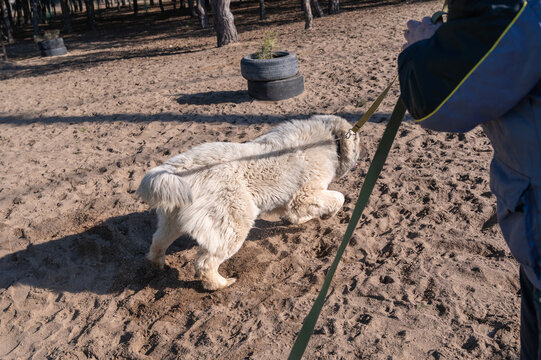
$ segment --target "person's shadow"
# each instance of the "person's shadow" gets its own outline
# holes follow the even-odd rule
[[[0,289],[6,289],[19,283],[60,292],[90,292],[98,294],[109,294],[119,292],[127,288],[137,291],[147,286],[160,290],[168,288],[190,288],[200,292],[205,292],[199,281],[194,280],[192,268],[183,263],[180,268],[183,274],[177,269],[166,265],[164,270],[158,270],[145,259],[156,225],[156,215],[152,212],[142,212],[111,218],[83,232],[36,245],[30,245],[25,249],[12,253],[0,258]],[[290,232],[301,231],[295,227],[284,227],[279,223],[258,220],[247,240],[256,241],[276,232]],[[188,250],[197,245],[189,236],[182,236],[169,247],[167,254]]]

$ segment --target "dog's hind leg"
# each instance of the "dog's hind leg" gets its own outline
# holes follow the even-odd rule
[[[196,272],[195,276],[202,281],[203,287],[208,290],[216,290],[227,287],[234,283],[237,280],[234,278],[225,278],[219,274],[218,269],[221,263],[225,260],[221,256],[217,256],[208,252],[206,249],[200,248],[195,263]]]
[[[177,218],[178,214],[177,212],[169,213],[165,213],[157,209],[158,223],[157,231],[153,235],[153,239],[149,251],[146,256],[148,260],[157,265],[160,269],[164,269],[165,259],[165,253],[167,248],[177,239],[183,234],[179,227]]]
[[[344,202],[344,195],[340,192],[329,190],[312,191],[312,190],[300,192],[290,203],[283,217],[287,220],[294,224],[300,224],[315,218],[321,218],[326,219],[336,214],[341,208]]]
[[[219,226],[220,228],[213,231],[208,231],[203,234],[199,234],[197,240],[200,246],[199,252],[195,262],[195,267],[196,277],[201,280],[204,288],[208,290],[215,290],[227,287],[235,282],[236,278],[225,278],[219,274],[218,269],[221,264],[232,256],[239,250],[247,236],[250,229],[257,215],[245,209],[239,209],[237,214],[231,212],[223,220]]]

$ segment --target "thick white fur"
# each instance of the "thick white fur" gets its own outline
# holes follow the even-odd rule
[[[201,279],[205,289],[214,290],[228,286],[234,282],[234,278],[225,279],[218,272],[218,266],[239,250],[255,220],[261,213],[268,212],[278,213],[295,225],[317,217],[328,217],[334,215],[343,205],[344,197],[341,193],[326,189],[333,178],[342,176],[354,165],[359,155],[360,148],[357,136],[353,135],[348,139],[342,138],[351,127],[347,121],[337,116],[319,115],[306,120],[295,120],[281,124],[266,134],[248,143],[209,143],[198,146],[168,160],[162,165],[150,170],[142,180],[138,192],[142,199],[157,209],[158,225],[147,258],[163,269],[166,250],[174,240],[186,233],[198,241],[199,251],[195,264],[196,276]],[[335,143],[339,138],[340,146]]]

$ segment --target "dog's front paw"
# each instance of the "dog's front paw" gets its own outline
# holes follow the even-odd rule
[[[326,220],[334,216],[336,214],[334,213],[330,213],[326,214],[323,214],[321,217],[322,220]]]
[[[221,289],[228,287],[236,282],[237,278],[224,278],[218,274],[217,275],[219,276],[201,276],[201,279],[203,287],[207,290],[213,291]]]
[[[314,217],[310,215],[300,216],[296,214],[292,213],[288,213],[282,218],[286,223],[287,224],[295,225],[299,225],[309,221],[313,219]]]
[[[162,256],[154,254],[151,250],[146,256],[147,259],[155,266],[161,270],[165,269],[164,268],[165,262],[165,256],[162,255]]]
[[[325,206],[322,206],[323,212],[320,216],[321,219],[325,220],[337,214],[340,210],[345,202],[345,198],[343,194],[339,192],[333,191],[327,191],[328,197]]]

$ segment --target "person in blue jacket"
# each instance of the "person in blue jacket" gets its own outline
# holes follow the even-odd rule
[[[541,0],[522,1],[514,0],[449,0],[447,22],[434,25],[428,17],[420,21],[409,20],[404,34],[407,41],[398,59],[401,97],[413,118],[424,128],[447,132],[466,132],[481,124],[495,151],[490,171],[490,186],[497,199],[498,219],[504,237],[513,255],[520,264],[521,304],[521,359],[541,359]]]

